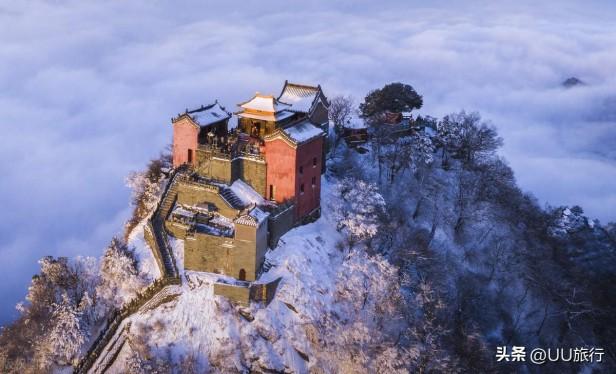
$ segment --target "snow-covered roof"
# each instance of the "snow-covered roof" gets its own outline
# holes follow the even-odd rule
[[[195,215],[196,214],[186,209],[180,205],[176,205],[172,212],[172,214],[176,215],[180,215],[190,219],[194,218]]]
[[[260,224],[264,221],[266,220],[269,215],[269,213],[263,211],[257,207],[256,207],[250,211],[249,215],[257,220],[258,224]]]
[[[252,204],[260,205],[264,203],[264,198],[249,185],[240,179],[238,179],[229,187],[242,202],[246,206]]]
[[[199,233],[200,232],[215,236],[233,237],[232,236],[234,232],[234,228],[224,227],[221,228],[212,226],[207,224],[197,223],[195,227]]]
[[[286,103],[291,105],[290,110],[306,113],[309,112],[320,90],[319,86],[313,86],[303,85],[286,82],[278,99],[281,102]]]
[[[211,223],[233,229],[233,224],[232,220],[222,215],[218,214],[214,214],[210,220]]]
[[[283,130],[287,136],[293,140],[298,143],[302,143],[317,137],[319,136],[323,136],[324,132],[319,128],[314,125],[307,120],[304,120],[292,126],[288,127]]]
[[[350,117],[350,119],[342,126],[349,129],[362,129],[367,127],[364,120],[359,117],[360,116],[354,115]]]
[[[231,113],[226,111],[216,100],[214,103],[200,108],[188,111],[187,114],[192,118],[194,122],[203,127],[218,122],[231,118]]]
[[[258,227],[266,220],[269,215],[269,213],[263,211],[257,207],[255,207],[247,214],[245,214],[235,219],[234,221],[236,224],[240,224],[248,226]]]
[[[239,118],[240,117],[256,119],[268,121],[280,121],[289,117],[295,113],[285,110],[284,110],[274,114],[258,114],[246,112],[242,112],[238,113]]]
[[[282,103],[277,100],[272,96],[268,95],[262,95],[258,93],[252,98],[248,101],[239,104],[240,108],[267,112],[272,113],[276,113],[290,107],[289,104]]]
[[[200,213],[209,213],[210,209],[209,204],[207,203],[200,203],[196,205],[187,206],[187,208],[193,211],[196,211]]]

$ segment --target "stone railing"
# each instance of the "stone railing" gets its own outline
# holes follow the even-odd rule
[[[183,175],[181,179],[182,183],[193,186],[207,189],[215,193],[218,193],[220,189],[219,186],[210,183],[209,181],[199,180],[192,179],[191,177],[184,175]],[[212,180],[212,182],[219,183],[213,180]]]
[[[104,349],[116,333],[122,322],[125,318],[133,314],[155,295],[168,285],[177,285],[181,284],[180,278],[160,278],[155,281],[149,286],[143,290],[134,298],[120,309],[113,312],[108,318],[104,328],[92,345],[90,349],[74,370],[75,373],[87,373],[97,360]]]
[[[181,178],[185,172],[184,168],[178,168],[172,172],[169,183],[167,185],[164,192],[159,200],[152,216],[147,223],[147,227],[153,235],[156,248],[152,248],[154,253],[159,255],[163,266],[161,269],[161,273],[165,277],[178,277],[178,271],[172,250],[167,241],[167,234],[164,227],[164,223],[165,217],[161,217],[161,207],[167,196],[171,187],[177,183],[177,179]]]
[[[199,151],[203,151],[209,153],[211,157],[216,158],[228,160],[232,160],[232,154],[231,152],[227,152],[219,148],[209,145],[200,144],[199,143],[198,148]]]
[[[291,198],[293,199],[288,199],[281,203],[277,203],[274,209],[273,209],[269,212],[270,214],[270,218],[274,218],[274,219],[281,214],[286,212],[288,210],[294,208],[294,207],[296,203],[295,199]]]
[[[236,158],[237,157],[239,157],[251,159],[258,161],[265,161],[264,155],[260,153],[258,154],[248,152],[240,151],[242,152],[237,152]]]
[[[264,156],[259,152],[248,152],[248,151],[235,148],[228,151],[208,144],[198,144],[198,150],[203,151],[209,153],[212,158],[217,158],[226,160],[230,160],[241,157],[244,158],[248,158],[260,161],[265,161]]]
[[[151,248],[163,277],[156,280],[120,309],[115,311],[108,318],[98,337],[94,341],[85,356],[74,369],[74,373],[87,373],[116,333],[124,319],[136,312],[148,301],[165,287],[171,285],[180,285],[181,281],[172,249],[167,240],[167,234],[164,227],[164,220],[160,216],[162,204],[173,185],[189,171],[189,167],[180,167],[171,172],[169,181],[152,215],[148,220],[144,229],[144,235]]]

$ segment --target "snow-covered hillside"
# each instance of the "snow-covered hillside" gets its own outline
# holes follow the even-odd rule
[[[348,251],[344,245],[344,235],[337,231],[337,224],[332,207],[337,206],[331,183],[324,181],[323,186],[323,210],[321,218],[313,223],[296,228],[285,235],[278,246],[267,254],[267,262],[273,265],[258,281],[265,282],[281,279],[274,300],[268,305],[254,303],[246,308],[231,305],[224,297],[214,296],[212,283],[218,276],[195,272],[185,272],[181,296],[156,308],[130,318],[132,340],[144,342],[155,355],[179,364],[191,359],[203,370],[217,369],[227,373],[247,370],[303,373],[317,367],[334,369],[340,367],[339,352],[331,351],[342,347],[323,346],[329,335],[344,325],[353,324],[339,339],[369,340],[369,328],[374,322],[370,311],[376,307],[383,307],[382,299],[386,299],[387,283],[397,270],[377,257],[372,258],[360,251]],[[127,344],[111,370],[118,373],[125,372],[138,348]],[[366,292],[365,298],[355,299],[355,292]],[[176,251],[182,252],[179,244]]]
[[[144,225],[157,203],[166,180],[161,170],[164,161],[153,161],[146,172],[132,175],[134,215],[127,225],[126,241],[114,238],[99,261],[88,259],[44,258],[27,294],[27,302],[19,305],[20,319],[0,333],[0,367],[11,373],[65,372],[78,363],[102,331],[108,332],[103,351],[94,355],[94,372],[133,373],[219,373],[270,372],[281,373],[536,372],[530,363],[495,362],[495,346],[556,347],[592,346],[604,349],[606,361],[599,366],[586,363],[552,363],[539,369],[553,372],[613,369],[616,335],[615,293],[616,225],[586,218],[581,207],[540,207],[533,197],[520,190],[507,163],[495,153],[500,143],[497,133],[476,115],[462,112],[437,120],[431,117],[416,120],[433,131],[417,131],[401,136],[376,129],[372,139],[357,149],[335,141],[322,182],[321,217],[315,222],[292,229],[266,255],[265,271],[257,282],[279,281],[275,297],[268,306],[257,302],[243,308],[213,293],[213,283],[220,275],[192,272],[181,273],[182,285],[161,281],[160,269],[144,237]],[[168,238],[178,269],[183,269],[183,241]]]

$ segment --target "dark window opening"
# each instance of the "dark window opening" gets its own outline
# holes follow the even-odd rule
[[[191,163],[193,162],[193,151],[192,149],[188,149],[188,161],[186,162]]]
[[[240,269],[239,274],[239,275],[238,279],[244,281],[246,280],[246,271],[244,269]]]
[[[269,194],[270,200],[274,200],[275,199],[274,190],[275,192],[274,185],[271,184],[269,188]]]
[[[313,167],[316,167],[317,165],[317,159],[315,156],[313,159]]]
[[[258,122],[254,123],[253,123],[251,135],[254,137],[260,137],[261,133],[261,131],[262,123]]]
[[[302,193],[303,195],[304,191],[304,184],[301,184],[300,189],[300,193]]]
[[[313,176],[312,179],[312,186],[315,187],[316,185],[316,177]]]
[[[299,171],[300,174],[303,174],[303,166],[300,166]]]

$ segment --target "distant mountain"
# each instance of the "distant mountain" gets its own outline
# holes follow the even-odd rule
[[[576,77],[571,77],[567,79],[561,84],[566,88],[571,88],[576,86],[585,85],[586,85],[586,83]]]

